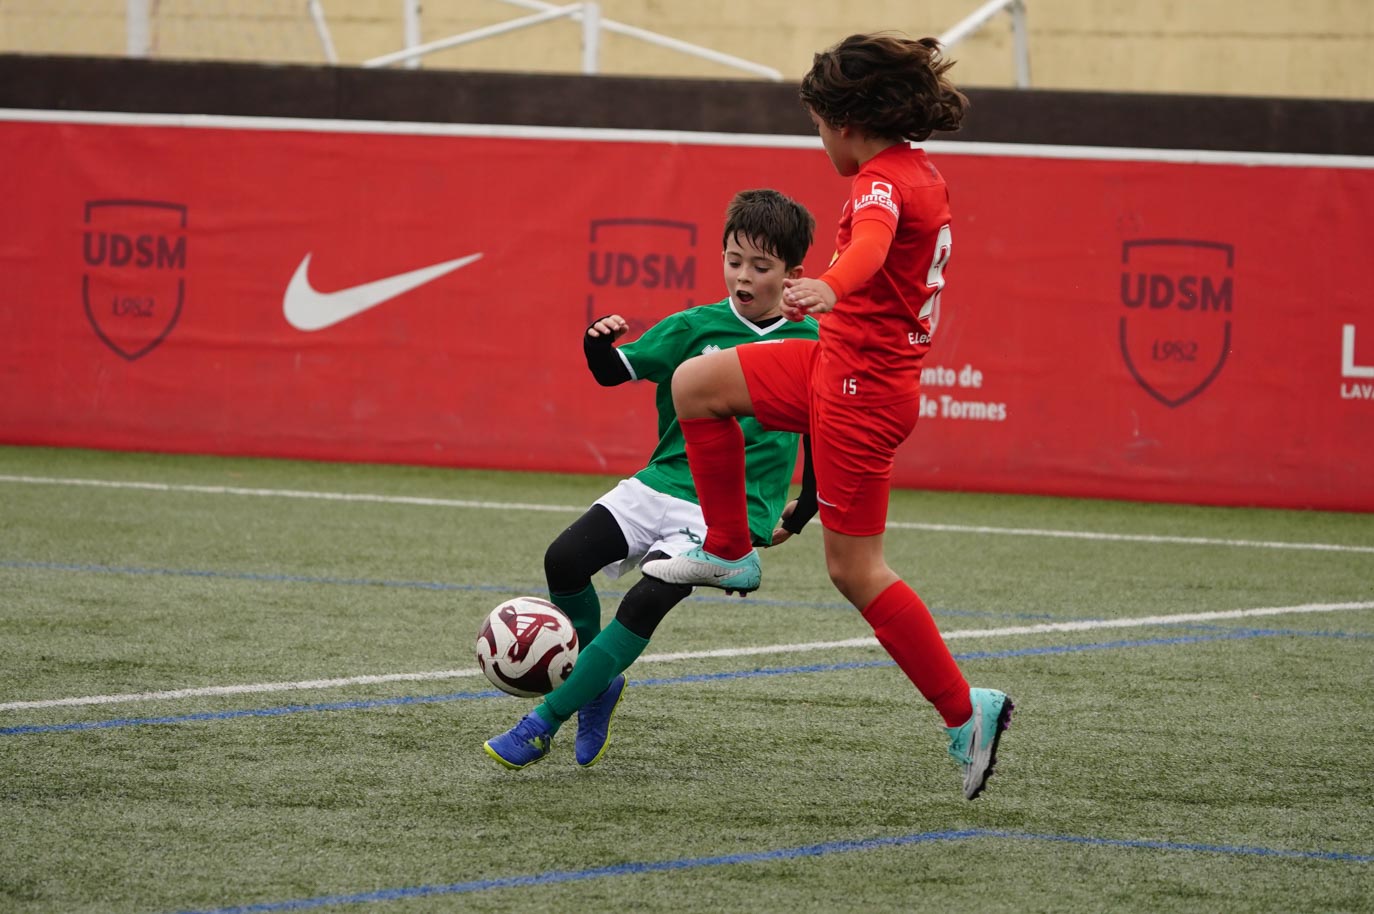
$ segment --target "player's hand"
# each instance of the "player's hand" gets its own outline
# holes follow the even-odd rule
[[[597,338],[608,335],[614,340],[624,335],[629,329],[629,324],[621,315],[614,314],[597,320],[587,329],[587,336]]]
[[[835,292],[828,284],[819,279],[804,278],[784,279],[784,293],[781,308],[783,315],[789,320],[798,321],[808,314],[823,313],[833,310],[836,302]]]
[[[791,538],[794,535],[780,525],[773,532],[770,546],[776,546]],[[780,520],[785,520],[790,517],[797,505],[797,500],[793,499],[785,507]]]

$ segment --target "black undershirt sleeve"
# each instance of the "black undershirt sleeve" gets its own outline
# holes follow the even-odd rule
[[[600,386],[615,386],[633,379],[624,361],[616,351],[613,337],[605,334],[594,337],[584,331],[583,344],[588,367]]]
[[[797,497],[797,504],[790,516],[782,522],[782,528],[795,535],[800,534],[807,523],[814,517],[818,510],[816,483],[812,455],[811,438],[809,433],[802,438],[804,464],[800,491]]]

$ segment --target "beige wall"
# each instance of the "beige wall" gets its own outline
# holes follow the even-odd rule
[[[1044,88],[1374,99],[1374,0],[1028,0],[1032,85]],[[941,33],[982,4],[979,0],[617,0],[601,0],[602,16],[774,67],[790,80],[801,76],[814,51],[852,32],[889,28],[915,36]],[[152,0],[154,56],[320,63],[324,57],[304,0]],[[0,51],[109,55],[125,53],[125,0],[0,0]],[[563,20],[432,55],[422,65],[429,68],[579,72],[578,26]],[[341,62],[353,65],[403,46],[402,0],[321,0]],[[724,77],[745,76],[743,72],[612,34],[602,36],[601,72],[611,74]],[[1004,14],[954,49],[957,81],[970,86],[1010,86],[1014,81],[1010,19]],[[423,39],[427,41],[531,14],[499,0],[423,0]]]

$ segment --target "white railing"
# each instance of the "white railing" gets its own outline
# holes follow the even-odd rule
[[[338,59],[321,3],[317,0],[309,0],[307,6],[327,61],[332,64],[337,64]]]
[[[751,61],[602,17],[599,2],[581,2],[560,6],[541,0],[499,0],[506,4],[532,10],[534,14],[423,44],[410,45],[413,38],[419,31],[419,0],[403,0],[407,19],[407,48],[364,61],[363,67],[380,67],[403,61],[415,66],[423,55],[566,17],[582,24],[582,73],[589,74],[599,73],[599,47],[601,31],[623,35],[657,46],[753,73],[775,81],[782,81],[781,71]]]
[[[981,28],[990,20],[1005,10],[1011,14],[1014,43],[1013,50],[1016,74],[1016,84],[1018,88],[1030,88],[1029,48],[1026,7],[1026,0],[989,0],[971,14],[940,36],[939,40],[945,48],[951,47]]]
[[[382,67],[402,61],[417,64],[422,56],[563,18],[580,18],[582,22],[583,72],[595,72],[599,39],[599,6],[595,3],[574,3],[562,7],[550,5],[544,11],[426,43],[409,46],[401,50],[363,61],[362,66],[368,68]],[[408,21],[417,21],[417,12],[413,17],[408,14]],[[408,42],[411,37],[408,30]]]
[[[426,43],[421,42],[421,0],[401,0],[406,48],[366,60],[361,66],[375,68],[403,62],[407,67],[416,68],[424,55],[565,18],[581,24],[581,72],[592,75],[599,71],[600,38],[603,31],[630,37],[650,44],[749,72],[774,81],[783,81],[782,73],[774,68],[602,17],[598,2],[578,2],[559,6],[544,0],[499,0],[506,4],[533,11],[533,14]],[[942,45],[948,49],[977,31],[1002,12],[1009,12],[1012,22],[1016,86],[1028,89],[1030,80],[1026,0],[989,0],[938,38]],[[147,57],[152,46],[151,12],[154,0],[126,0],[126,54],[133,57]],[[328,63],[339,63],[321,0],[307,0],[305,5]]]
[[[126,55],[130,57],[148,57],[152,50],[153,36],[152,20],[154,0],[126,0]],[[308,0],[305,4],[306,10],[312,21],[326,60],[332,64],[338,64],[338,58],[320,0]],[[407,41],[412,35],[407,26]]]

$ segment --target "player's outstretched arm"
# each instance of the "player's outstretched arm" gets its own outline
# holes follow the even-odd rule
[[[586,330],[583,337],[584,353],[589,369],[599,384],[603,386],[614,386],[631,380],[630,371],[615,350],[614,342],[629,331],[629,324],[621,315],[614,314],[598,318]]]
[[[818,314],[833,310],[837,301],[870,280],[881,268],[886,260],[893,238],[893,229],[883,221],[864,220],[855,224],[850,245],[819,279],[803,278],[784,280],[783,314],[790,320],[799,320],[807,314]]]

